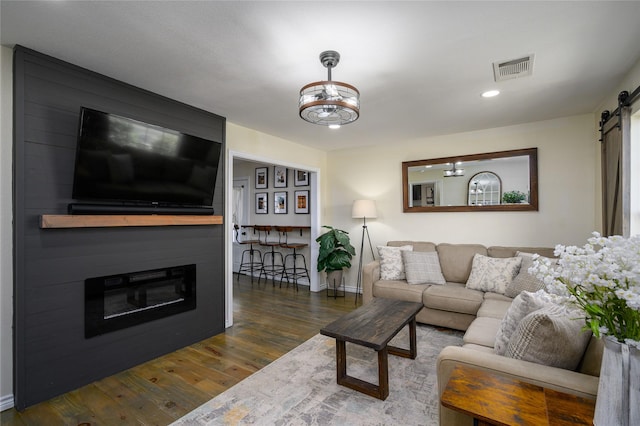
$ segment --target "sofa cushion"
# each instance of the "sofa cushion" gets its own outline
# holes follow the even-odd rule
[[[477,317],[486,317],[495,318],[499,320],[503,319],[512,303],[511,299],[507,301],[505,300],[489,299],[485,299],[482,304],[477,313]]]
[[[499,355],[505,355],[511,337],[521,320],[529,314],[552,302],[551,297],[542,290],[535,293],[527,292],[523,292],[516,297],[511,304],[502,320],[496,336],[496,341],[494,345],[495,353]]]
[[[406,277],[408,284],[420,284],[429,283],[443,285],[445,284],[445,280],[441,270],[437,252],[419,252],[404,250],[401,253],[405,271]]]
[[[511,303],[513,300],[513,298],[505,296],[506,295],[490,292],[485,292],[484,295],[484,299],[487,300],[496,300],[503,301]]]
[[[527,271],[528,269],[533,266],[533,254],[529,253],[519,252],[516,255],[522,259],[522,263],[518,274],[507,287],[505,291],[505,295],[511,297],[516,297],[521,291],[535,292],[545,288],[545,284]],[[556,259],[548,259],[554,264],[556,263]]]
[[[373,296],[378,297],[399,300],[422,303],[423,301],[423,292],[431,285],[427,284],[409,285],[405,280],[381,280],[373,283]]]
[[[476,319],[476,315],[441,310],[424,307],[416,316],[416,321],[426,324],[443,327],[456,330],[466,331],[472,322]]]
[[[485,246],[477,244],[454,244],[442,243],[437,245],[437,249],[440,261],[442,272],[447,282],[466,283],[470,273],[474,255],[477,254],[487,255],[487,250]]]
[[[502,294],[504,294],[507,287],[518,273],[523,259],[519,257],[501,258],[493,258],[479,254],[475,254],[472,263],[472,270],[466,283],[466,287],[471,289]]]
[[[403,262],[402,260],[401,251],[406,250],[411,250],[414,248],[410,245],[398,247],[382,246],[378,246],[378,250],[380,258],[380,264],[381,280],[404,280],[406,276],[404,270]]]
[[[509,342],[506,356],[512,358],[565,369],[575,370],[580,362],[591,337],[591,331],[580,331],[585,324],[583,318],[576,318],[576,310],[568,311],[565,306],[554,304],[549,304],[544,307],[529,314],[521,321]]]
[[[474,344],[487,347],[493,347],[498,328],[499,328],[501,320],[499,319],[487,317],[477,317],[471,324],[467,330],[463,338],[463,342],[466,344]]]
[[[487,248],[488,256],[493,257],[498,257],[502,258],[507,257],[515,257],[517,254],[517,252],[536,253],[542,256],[549,257],[555,257],[554,250],[555,252],[555,248],[543,247],[510,247],[496,246],[492,246]]]
[[[409,245],[413,246],[413,251],[426,252],[431,252],[436,251],[436,244],[430,242],[416,241],[389,241],[386,246],[397,247],[405,246]]]
[[[423,303],[425,307],[444,311],[455,312],[465,314],[475,315],[483,301],[483,293],[479,291],[465,288],[463,284],[447,282],[445,285],[436,285],[430,286],[424,291],[423,298]]]

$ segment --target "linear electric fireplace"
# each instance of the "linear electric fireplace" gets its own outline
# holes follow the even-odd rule
[[[88,338],[190,310],[195,309],[196,305],[196,265],[192,264],[158,269],[85,279],[85,337]]]

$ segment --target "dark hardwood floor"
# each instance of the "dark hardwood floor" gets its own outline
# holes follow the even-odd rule
[[[270,282],[252,285],[247,276],[241,276],[239,283],[234,273],[234,325],[223,333],[47,401],[28,408],[22,412],[11,409],[0,413],[1,425],[167,425],[252,374],[318,333],[323,326],[355,308],[354,295],[349,293],[345,298],[328,298],[325,292],[311,293],[303,286],[298,293],[291,287],[281,289]]]

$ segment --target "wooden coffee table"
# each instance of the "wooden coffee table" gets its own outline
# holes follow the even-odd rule
[[[336,339],[337,383],[385,401],[389,394],[388,373],[388,354],[414,359],[417,355],[416,332],[416,323],[415,316],[423,307],[423,303],[401,301],[381,298],[375,298],[373,301],[345,315],[321,329],[319,333]],[[374,349],[378,355],[378,385],[347,375],[346,348],[346,341]],[[409,325],[410,343],[410,350],[387,345],[389,341],[407,324]]]

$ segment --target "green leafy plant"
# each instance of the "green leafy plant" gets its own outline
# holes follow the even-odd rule
[[[316,240],[319,244],[319,250],[317,266],[318,272],[325,271],[329,272],[351,267],[351,260],[355,254],[355,249],[350,243],[350,239],[347,232],[330,226],[323,226],[323,228],[328,228],[327,232],[319,236]]]
[[[513,204],[522,202],[522,201],[526,200],[526,194],[516,190],[512,191],[506,192],[503,195],[503,203]]]

